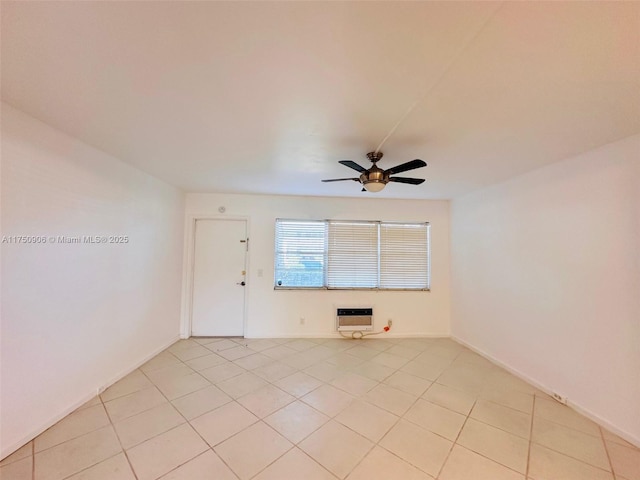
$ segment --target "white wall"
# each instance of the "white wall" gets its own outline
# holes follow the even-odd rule
[[[128,244],[2,244],[1,443],[0,458],[6,455],[95,394],[97,388],[111,382],[175,340],[179,334],[180,300],[184,214],[184,195],[179,191],[2,103],[2,235],[68,236],[83,235],[129,235]]]
[[[454,336],[521,373],[545,388],[568,397],[570,402],[640,445],[640,134],[452,201],[452,331]]]
[[[245,335],[249,337],[292,336],[322,336],[335,335],[335,309],[341,306],[373,306],[376,328],[381,329],[390,317],[394,321],[391,334],[400,336],[415,335],[448,336],[450,331],[449,201],[420,201],[249,195],[215,194],[188,194],[186,201],[187,220],[191,216],[248,217],[249,223],[250,249],[247,292],[247,319]],[[348,291],[331,291],[321,290],[307,291],[273,290],[275,218],[312,219],[343,219],[401,221],[431,221],[432,259],[432,288],[430,292]],[[217,213],[220,206],[227,208],[224,216]],[[299,317],[305,317],[305,324],[300,326]],[[263,277],[257,277],[258,270],[263,270]]]

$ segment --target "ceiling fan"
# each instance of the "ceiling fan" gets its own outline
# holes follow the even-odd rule
[[[388,182],[393,182],[417,185],[421,184],[426,180],[422,179],[403,177],[391,177],[391,175],[427,166],[427,163],[422,160],[416,159],[385,170],[379,168],[376,164],[383,156],[383,152],[371,152],[366,155],[373,164],[369,169],[366,169],[355,162],[350,160],[341,160],[339,163],[360,172],[360,176],[351,178],[329,179],[322,180],[322,182],[330,182],[351,180],[363,184],[363,191],[378,192],[382,190]]]

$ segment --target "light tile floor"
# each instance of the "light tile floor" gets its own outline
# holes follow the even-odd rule
[[[365,480],[640,480],[640,450],[462,346],[448,339],[248,339],[195,338],[178,342],[40,435],[0,463],[1,480],[151,480],[160,478],[164,480],[328,480],[332,479]]]

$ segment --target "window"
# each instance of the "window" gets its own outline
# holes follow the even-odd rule
[[[275,288],[289,289],[294,288],[415,290],[430,290],[430,244],[428,223],[396,223],[369,221],[307,220],[292,220],[276,219],[275,255]]]

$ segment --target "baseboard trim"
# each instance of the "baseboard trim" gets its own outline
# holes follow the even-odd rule
[[[56,415],[43,425],[33,430],[17,442],[7,447],[3,447],[0,453],[0,461],[7,457],[65,417],[95,397],[97,389],[95,388],[88,393],[81,396],[79,400],[57,415]],[[161,347],[156,349],[151,353],[147,355],[133,366],[113,377],[103,384],[105,389],[117,382],[166,349],[181,338],[177,335],[167,342]]]
[[[552,396],[552,389],[546,385],[518,370],[508,365],[484,351],[454,335],[450,335],[452,339],[499,366],[524,381],[532,385],[548,395]],[[640,439],[612,424],[598,415],[585,408],[578,403],[569,400],[567,405],[571,408],[628,442],[640,448]]]

